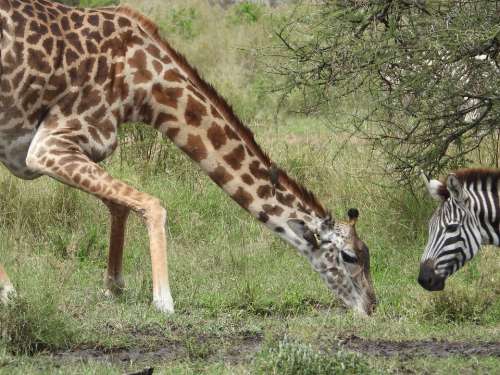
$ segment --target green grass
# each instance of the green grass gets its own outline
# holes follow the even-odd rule
[[[255,132],[257,140],[277,163],[312,189],[337,218],[345,218],[348,207],[360,209],[358,232],[370,248],[374,283],[379,304],[372,318],[364,318],[343,309],[303,258],[239,208],[173,145],[156,143],[153,131],[123,129],[121,148],[103,165],[116,177],[163,200],[168,212],[168,251],[171,285],[177,313],[164,317],[151,307],[151,275],[147,234],[142,221],[134,215],[129,218],[124,262],[125,292],[116,299],[107,298],[102,291],[108,244],[108,216],[106,208],[96,199],[44,177],[30,183],[16,179],[4,169],[0,170],[0,257],[20,295],[10,306],[0,308],[0,373],[13,374],[119,374],[153,366],[158,374],[223,374],[408,373],[490,373],[499,368],[500,359],[492,357],[390,357],[359,355],[336,349],[339,342],[354,335],[368,340],[441,340],[473,342],[500,341],[500,281],[498,275],[500,251],[486,246],[478,257],[448,281],[445,292],[431,295],[417,285],[418,263],[427,238],[427,222],[435,203],[424,194],[424,187],[416,196],[397,187],[381,170],[384,161],[361,141],[334,130],[325,119],[296,117],[282,113],[274,117],[276,97],[263,94],[268,81],[251,52],[267,40],[272,19],[267,10],[245,6],[226,11],[195,1],[174,1],[168,9],[163,2],[137,0],[132,5],[156,17],[167,36],[233,104]],[[120,361],[119,355],[140,349],[144,356]],[[111,357],[84,357],[91,350]],[[351,119],[338,115],[337,121],[348,124]],[[75,355],[60,355],[67,350]]]
[[[263,124],[253,124],[258,139],[278,163],[307,183],[339,217],[343,217],[348,207],[357,206],[360,210],[359,233],[369,246],[372,258],[372,270],[379,306],[373,317],[367,319],[343,310],[305,260],[240,209],[178,151],[168,145],[176,164],[168,163],[168,172],[156,171],[154,166],[123,161],[119,153],[105,165],[116,176],[160,198],[168,209],[169,264],[176,314],[167,318],[151,308],[151,282],[147,235],[141,220],[132,215],[128,226],[124,268],[127,290],[116,300],[105,297],[102,290],[102,277],[106,263],[108,219],[106,208],[91,197],[46,178],[31,182],[19,181],[3,170],[0,176],[3,209],[7,212],[0,227],[0,255],[21,297],[13,305],[1,310],[3,339],[0,368],[8,372],[15,368],[29,373],[41,368],[49,374],[58,367],[74,373],[105,373],[111,369],[117,373],[153,364],[167,373],[244,373],[249,371],[259,373],[294,373],[297,359],[292,359],[300,352],[311,373],[325,366],[336,366],[336,359],[351,361],[351,355],[327,356],[323,352],[342,338],[354,335],[373,340],[405,340],[500,341],[497,264],[500,258],[496,249],[487,248],[470,264],[449,280],[446,291],[436,295],[423,291],[416,283],[418,261],[426,239],[426,221],[434,203],[388,187],[390,181],[364,172],[370,169],[370,158],[360,144],[353,144],[334,160],[335,138],[327,135],[317,140],[312,131],[315,121],[299,120],[270,129]],[[175,349],[175,357],[166,362],[157,357],[149,362],[130,363],[91,361],[87,364],[49,357],[49,353],[92,348],[108,351],[141,349],[152,351],[170,345]],[[431,364],[417,358],[396,360],[367,356],[359,364],[370,371],[397,372],[409,365],[424,369],[463,369],[473,365],[467,358],[441,359]],[[478,356],[473,368],[485,371],[499,361]],[[233,346],[239,351],[249,348],[249,353],[232,362],[226,359]],[[282,141],[289,135],[294,142]],[[283,337],[290,339],[283,345]]]

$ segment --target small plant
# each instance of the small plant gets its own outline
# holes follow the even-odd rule
[[[204,341],[203,338],[193,337],[188,337],[185,342],[185,347],[189,358],[194,361],[199,360],[205,360],[211,356],[215,352],[209,342]]]
[[[1,340],[12,354],[24,354],[31,355],[42,350],[53,350],[67,348],[72,342],[75,335],[74,328],[70,329],[67,320],[58,310],[55,302],[53,293],[46,292],[42,295],[36,296],[36,301],[19,296],[15,297],[6,305],[0,305],[0,332]]]
[[[477,290],[473,290],[460,288],[458,289],[454,288],[438,294],[430,298],[430,303],[424,309],[424,314],[431,320],[436,320],[443,321],[447,323],[474,322],[478,324],[482,322],[484,313],[489,309],[495,298],[491,293],[485,293],[483,289]]]
[[[179,35],[185,39],[192,39],[199,35],[199,28],[196,27],[196,22],[199,17],[198,13],[195,8],[191,7],[184,8],[176,9],[171,10],[169,20],[161,20],[157,22],[160,28],[170,33],[173,33]]]
[[[233,10],[234,14],[231,20],[235,23],[253,23],[258,21],[262,15],[263,11],[261,6],[250,2],[244,2],[233,6]]]
[[[82,7],[103,7],[117,5],[119,4],[119,0],[80,0],[78,4]]]
[[[334,354],[325,354],[313,349],[311,345],[304,344],[296,342],[286,337],[276,345],[278,346],[272,346],[261,353],[257,360],[256,367],[256,373],[263,374],[298,375],[335,374],[359,374],[372,373],[367,363],[357,355],[339,351]]]

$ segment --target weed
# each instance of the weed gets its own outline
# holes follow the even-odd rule
[[[339,351],[332,355],[328,355],[313,349],[311,345],[300,343],[285,337],[284,339],[264,350],[256,360],[256,372],[260,374],[303,375],[344,374],[364,374],[373,373],[366,362],[360,356]]]
[[[234,5],[231,9],[233,14],[230,18],[232,22],[238,24],[242,22],[251,23],[257,22],[262,16],[264,12],[262,6],[247,1],[242,2],[242,3]]]
[[[52,293],[44,292],[35,299],[18,296],[13,298],[7,305],[0,305],[0,330],[3,341],[11,352],[15,354],[28,354],[30,355],[43,350],[52,350],[68,348],[74,340],[76,333],[76,327],[70,325],[67,319],[57,308],[55,297]]]
[[[431,320],[449,323],[455,323],[472,322],[479,324],[484,319],[483,315],[490,307],[494,299],[490,292],[486,294],[484,290],[480,290],[455,286],[454,288],[449,287],[446,291],[440,293],[429,298],[429,302],[424,309],[424,316]]]
[[[211,345],[210,342],[206,341],[202,338],[196,337],[190,337],[185,339],[184,344],[188,356],[190,360],[195,361],[205,360],[209,358],[213,354],[215,350]]]
[[[120,1],[118,0],[80,0],[78,4],[82,7],[104,7],[109,6],[118,5]]]

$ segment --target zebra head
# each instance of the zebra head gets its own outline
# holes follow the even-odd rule
[[[481,244],[481,233],[479,220],[472,210],[473,204],[471,205],[472,198],[470,194],[454,173],[447,177],[446,185],[436,180],[429,180],[424,175],[427,188],[431,196],[441,203],[433,214],[429,223],[429,236],[426,248],[421,259],[418,281],[421,286],[430,291],[438,291],[444,289],[446,279],[460,268],[476,254]]]

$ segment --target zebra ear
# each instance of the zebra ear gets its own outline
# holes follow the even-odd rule
[[[438,181],[439,180],[431,179],[433,180],[429,180],[426,186],[431,197],[436,200],[441,201],[445,200],[446,198],[447,197],[443,196],[443,192],[444,186],[442,182]]]
[[[462,185],[455,174],[450,174],[447,178],[447,189],[452,197],[457,201],[461,203],[464,199],[464,194]]]
[[[444,184],[437,180],[433,179],[429,180],[429,179],[425,173],[421,170],[421,171],[420,175],[428,191],[432,198],[436,200],[441,201],[445,200],[447,197],[443,195],[443,191],[445,191]]]

